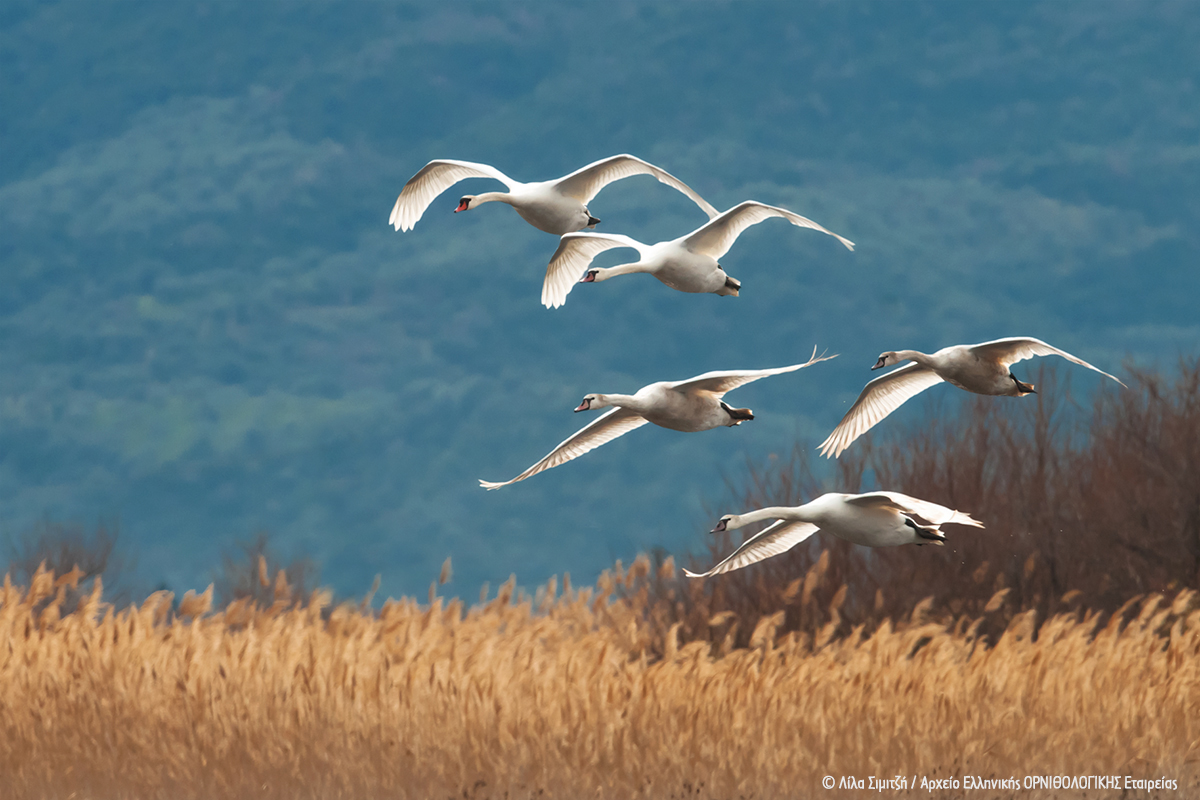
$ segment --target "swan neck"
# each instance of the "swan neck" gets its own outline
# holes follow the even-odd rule
[[[603,394],[597,396],[605,406],[616,406],[637,411],[639,405],[634,396],[622,394]]]
[[[903,350],[895,352],[899,361],[912,361],[924,367],[933,367],[932,360],[930,356],[921,352],[913,350]]]
[[[509,193],[505,192],[486,192],[475,196],[473,207],[488,202],[501,202],[512,205],[512,199]]]
[[[645,265],[638,262],[618,265],[610,268],[602,268],[597,270],[595,281],[603,281],[621,275],[633,273],[645,272],[649,271]]]
[[[764,520],[789,519],[803,519],[799,507],[769,507],[756,510],[739,516],[736,526],[731,527],[739,528],[752,523]]]

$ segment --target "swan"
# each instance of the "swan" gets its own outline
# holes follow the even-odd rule
[[[517,182],[490,165],[456,160],[435,160],[428,163],[405,184],[391,212],[389,223],[398,231],[411,231],[435,197],[459,181],[473,177],[492,178],[505,184],[510,191],[463,196],[454,212],[469,210],[488,202],[502,202],[511,205],[523,219],[540,230],[558,235],[593,227],[601,221],[592,216],[586,206],[608,183],[638,174],[647,174],[687,195],[711,218],[717,215],[717,210],[688,186],[661,168],[628,154],[621,154],[597,161],[557,180],[529,183]]]
[[[569,233],[564,235],[548,266],[542,292],[542,305],[556,308],[562,306],[576,283],[600,282],[627,273],[647,272],[671,288],[685,292],[737,296],[741,285],[739,281],[727,275],[717,260],[726,254],[741,233],[748,227],[773,217],[782,217],[797,226],[816,230],[833,236],[852,251],[854,243],[810,220],[788,210],[753,201],[745,201],[718,215],[696,230],[678,239],[647,245],[621,234]],[[581,271],[600,253],[613,248],[631,248],[639,252],[638,261],[603,269],[590,269],[580,278]]]
[[[574,411],[578,412],[614,406],[611,410],[569,437],[542,459],[513,479],[503,482],[478,481],[482,487],[492,490],[526,479],[543,471],[565,463],[649,422],[670,429],[687,432],[698,432],[722,426],[733,426],[755,418],[751,409],[731,407],[721,399],[728,392],[740,386],[770,376],[795,371],[837,356],[816,356],[816,349],[806,363],[772,369],[710,372],[684,381],[652,383],[632,395],[614,394],[588,394]]]
[[[741,515],[726,515],[719,520],[712,532],[737,529],[751,523],[771,519],[779,520],[745,541],[731,554],[706,572],[699,573],[683,570],[688,577],[702,578],[735,570],[787,551],[820,530],[852,543],[873,547],[895,546],[906,544],[944,544],[945,538],[939,527],[950,523],[983,528],[983,524],[964,513],[896,492],[880,491],[863,494],[828,493],[798,507],[768,507]]]
[[[955,345],[927,354],[911,350],[882,352],[872,370],[894,365],[906,361],[914,362],[869,381],[856,401],[826,440],[820,446],[821,455],[836,458],[856,439],[912,397],[932,386],[943,381],[976,394],[1022,397],[1036,392],[1033,384],[1022,383],[1010,370],[1012,364],[1038,356],[1057,355],[1101,374],[1125,386],[1119,379],[1068,353],[1033,337],[1010,337],[973,345]]]

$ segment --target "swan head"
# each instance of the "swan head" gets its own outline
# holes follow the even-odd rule
[[[743,526],[740,515],[723,515],[718,521],[710,533],[716,533],[739,528]]]
[[[589,394],[584,397],[579,406],[574,409],[575,412],[594,410],[607,407],[613,405],[603,395],[597,394]]]
[[[906,359],[901,359],[896,351],[886,351],[881,353],[876,363],[871,369],[876,370],[886,367],[893,366]]]
[[[458,207],[455,209],[455,213],[462,211],[469,210],[473,208],[477,205],[475,196],[463,196],[460,200]]]

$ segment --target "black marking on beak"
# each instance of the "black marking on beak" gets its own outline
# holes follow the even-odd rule
[[[721,518],[717,523],[710,533],[723,532],[727,530],[727,520]]]
[[[588,219],[588,223],[587,227],[593,228],[602,221],[601,220],[592,216],[589,213]]]
[[[455,210],[455,214],[461,211],[468,210],[469,206],[469,197],[463,197]]]
[[[582,279],[581,277],[580,283],[586,283],[595,282],[598,271],[596,270],[589,270]]]
[[[573,410],[576,412],[590,410],[590,399],[585,398],[578,407]]]
[[[875,365],[871,367],[871,370],[876,370],[882,368],[886,366],[885,359],[881,356],[878,360]]]

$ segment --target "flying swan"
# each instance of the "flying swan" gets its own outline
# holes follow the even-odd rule
[[[1124,386],[1119,379],[1064,351],[1032,337],[1011,337],[973,345],[949,346],[929,355],[913,350],[889,351],[881,354],[873,370],[908,361],[914,362],[869,381],[844,417],[820,447],[821,455],[837,457],[854,441],[912,397],[932,386],[943,381],[976,394],[1021,397],[1035,392],[1033,385],[1021,382],[1010,370],[1012,364],[1038,356],[1057,355],[1106,376]]]
[[[717,215],[716,209],[685,184],[661,168],[628,154],[620,154],[592,163],[562,178],[545,182],[523,183],[513,180],[491,165],[457,160],[435,160],[428,163],[405,184],[391,212],[389,223],[397,230],[410,231],[436,196],[461,180],[478,177],[498,180],[508,187],[508,192],[489,192],[475,196],[463,195],[455,212],[469,210],[488,202],[502,202],[511,205],[523,219],[540,230],[558,235],[593,227],[601,221],[590,214],[587,205],[608,183],[638,174],[647,174],[687,195],[711,218]]]
[[[637,391],[634,395],[612,394],[587,394],[574,412],[615,407],[565,440],[545,457],[513,479],[503,482],[480,481],[480,485],[491,490],[524,480],[543,471],[565,463],[649,422],[670,429],[687,432],[698,432],[722,426],[734,426],[755,417],[750,409],[732,408],[721,399],[726,393],[740,386],[770,376],[795,371],[837,356],[817,356],[814,347],[813,356],[806,363],[772,369],[710,372],[685,381],[653,383]]]
[[[945,544],[945,535],[940,532],[940,526],[951,523],[982,528],[983,524],[964,513],[899,493],[881,491],[863,494],[828,493],[797,507],[768,507],[741,515],[726,515],[719,520],[712,532],[733,530],[758,521],[773,519],[779,520],[744,542],[733,553],[704,573],[683,572],[689,577],[703,578],[735,570],[787,551],[807,539],[819,530],[853,543],[871,547],[881,547],[908,544]]]
[[[648,245],[620,234],[570,233],[564,235],[548,266],[542,292],[542,305],[556,308],[562,306],[576,283],[600,282],[627,273],[649,273],[672,289],[692,293],[713,293],[724,296],[737,296],[741,285],[739,281],[727,275],[718,262],[745,229],[772,217],[782,217],[797,226],[816,230],[833,236],[852,251],[854,243],[810,220],[788,210],[753,201],[746,201],[712,218],[695,231],[677,239]],[[637,250],[640,256],[637,261],[605,269],[591,268],[581,275],[598,253],[621,247]]]

